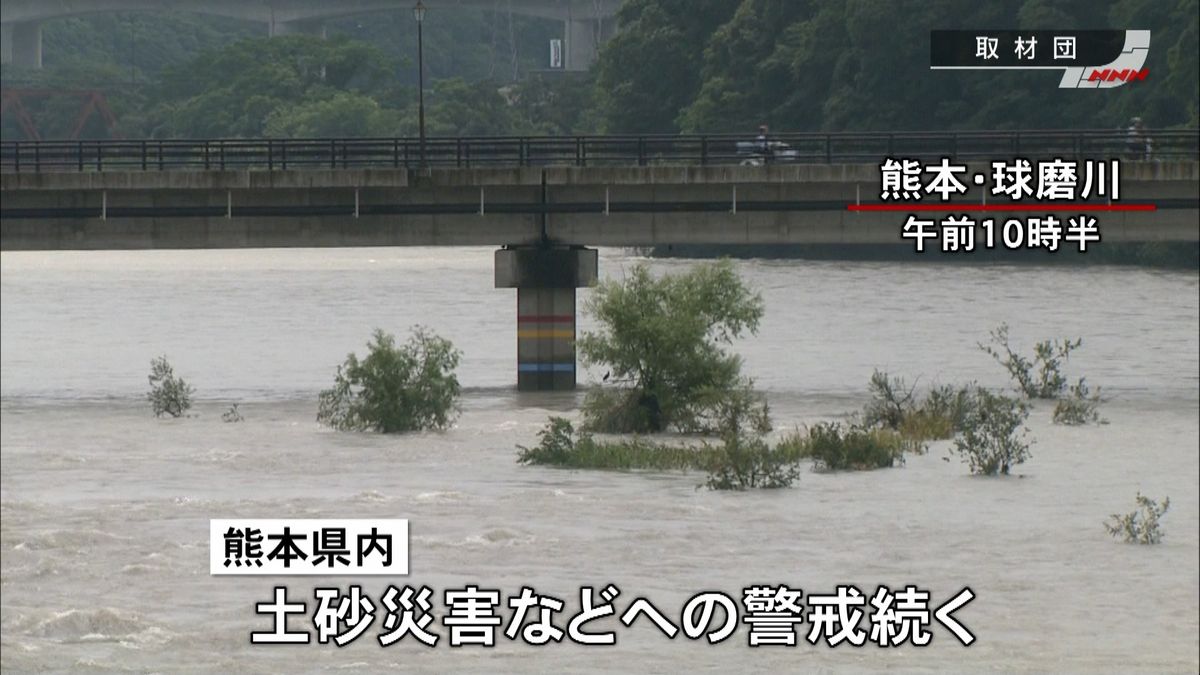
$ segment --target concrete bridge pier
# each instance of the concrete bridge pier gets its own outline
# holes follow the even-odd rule
[[[593,285],[597,281],[598,258],[596,250],[580,247],[550,246],[511,246],[495,251],[495,288],[517,288],[518,391],[553,391],[572,390],[576,388],[575,321],[576,288]]]
[[[42,34],[41,23],[37,21],[13,22],[0,24],[0,62],[31,68],[40,69],[42,65]]]

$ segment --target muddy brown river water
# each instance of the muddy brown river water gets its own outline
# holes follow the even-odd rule
[[[919,381],[1009,386],[1004,371],[975,345],[1003,320],[1024,348],[1045,337],[1084,337],[1066,371],[1104,389],[1106,425],[1066,427],[1050,424],[1051,405],[1036,405],[1028,421],[1033,455],[1014,478],[975,479],[942,441],[901,468],[842,474],[805,473],[793,489],[742,493],[696,490],[704,476],[689,473],[568,471],[516,465],[515,444],[530,444],[549,413],[573,416],[582,394],[515,393],[515,292],[492,289],[491,249],[358,249],[342,250],[2,253],[0,534],[2,665],[5,672],[693,672],[867,671],[930,672],[1195,672],[1200,666],[1200,497],[1200,275],[1135,269],[745,261],[736,267],[764,295],[767,313],[759,334],[737,345],[749,373],[767,393],[777,429],[840,418],[864,404],[866,382],[875,367]],[[252,605],[269,600],[275,579],[208,575],[208,520],[225,517],[410,519],[411,575],[403,578],[282,578],[296,596],[311,596],[313,586],[361,584],[375,598],[389,581],[444,590],[474,583],[514,595],[525,585],[567,601],[566,619],[579,608],[579,586],[619,586],[618,614],[638,595],[674,615],[698,591],[719,590],[739,598],[745,586],[774,583],[829,594],[837,584],[920,586],[938,603],[969,585],[978,597],[956,614],[978,638],[967,648],[935,622],[929,647],[813,646],[801,637],[797,647],[748,647],[745,625],[721,645],[664,636],[645,619],[617,630],[615,647],[584,647],[566,642],[537,648],[500,638],[495,648],[449,648],[435,603],[437,648],[406,640],[381,649],[377,626],[350,646],[251,646],[248,634],[271,627]],[[462,347],[463,414],[449,432],[386,436],[332,432],[315,423],[316,396],[347,352],[361,348],[376,325],[401,334],[413,323],[426,324]],[[149,359],[163,352],[198,391],[194,417],[154,420],[144,399]],[[1110,538],[1101,524],[1110,513],[1130,510],[1138,492],[1172,499],[1161,546],[1128,546]],[[601,251],[601,275],[616,276],[642,260],[622,251]],[[245,422],[222,424],[220,413],[237,400]],[[655,272],[684,268],[689,261],[650,261]]]

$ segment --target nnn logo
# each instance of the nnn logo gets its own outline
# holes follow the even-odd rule
[[[1123,82],[1144,81],[1148,75],[1148,68],[1143,68],[1139,70],[1131,69],[1106,69],[1093,69],[1088,77],[1088,81],[1111,82]]]
[[[1144,68],[1149,48],[1151,31],[1147,30],[1126,30],[1124,44],[1121,52],[1112,62],[1087,66],[1072,66],[1064,68],[1063,76],[1059,84],[1059,88],[1081,88],[1104,89],[1122,86],[1129,82],[1143,81],[1147,78],[1148,69]]]

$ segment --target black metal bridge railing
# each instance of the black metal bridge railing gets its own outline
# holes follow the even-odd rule
[[[7,141],[0,143],[0,172],[131,171],[256,169],[267,170],[448,167],[694,165],[780,163],[875,163],[887,156],[933,161],[946,157],[959,161],[986,161],[1017,157],[1075,159],[1200,160],[1200,129],[1150,131],[1136,137],[1123,130],[1064,130],[956,132],[781,133],[769,136],[770,152],[763,153],[751,135],[691,135],[429,138],[423,146],[414,138],[35,141]]]

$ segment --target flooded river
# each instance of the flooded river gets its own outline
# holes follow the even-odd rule
[[[586,472],[518,466],[514,445],[531,443],[548,414],[574,415],[582,394],[516,394],[515,290],[493,290],[491,248],[155,252],[3,253],[2,266],[0,546],[2,665],[5,672],[583,672],[899,671],[1194,672],[1200,667],[1198,500],[1200,467],[1200,277],[1195,273],[1127,269],[756,261],[736,263],[745,279],[764,294],[767,312],[759,334],[738,344],[747,371],[768,395],[777,429],[841,417],[863,405],[867,380],[876,367],[927,384],[974,381],[997,390],[1009,386],[1003,369],[975,346],[1001,321],[1025,350],[1042,338],[1084,337],[1067,369],[1111,397],[1101,411],[1111,424],[1071,428],[1050,424],[1051,405],[1035,406],[1028,424],[1034,444],[1018,478],[974,479],[944,441],[901,468],[839,475],[805,472],[794,489],[737,494],[698,490],[699,474]],[[663,636],[646,617],[627,628],[610,616],[595,627],[618,632],[616,646],[526,645],[500,636],[494,649],[447,645],[441,591],[474,584],[515,596],[524,585],[567,602],[559,627],[579,610],[579,587],[617,585],[617,614],[638,596],[646,597],[677,623],[686,599],[701,591],[719,590],[739,599],[746,586],[786,584],[809,593],[831,593],[838,584],[920,586],[937,605],[968,585],[978,597],[955,614],[978,638],[967,648],[935,621],[929,647],[813,646],[804,623],[797,647],[748,647],[746,623],[721,645]],[[335,433],[315,423],[317,391],[331,384],[335,366],[378,326],[402,335],[415,322],[427,325],[462,348],[463,415],[448,432],[395,436]],[[407,578],[215,577],[208,574],[208,520],[225,517],[410,519],[411,573]],[[381,619],[352,645],[252,646],[250,631],[271,631],[271,619],[253,611],[278,582],[311,603],[313,586],[345,586],[358,581],[375,601],[388,582],[434,588],[436,648],[406,640],[380,648]],[[154,420],[144,399],[149,360],[162,353],[197,389],[194,417]],[[1110,513],[1132,510],[1137,491],[1171,501],[1160,546],[1132,546],[1113,541],[1101,525]],[[620,251],[601,252],[601,275],[617,276],[641,259]],[[246,421],[226,425],[220,413],[237,401]],[[691,262],[651,261],[656,271],[686,268]]]

